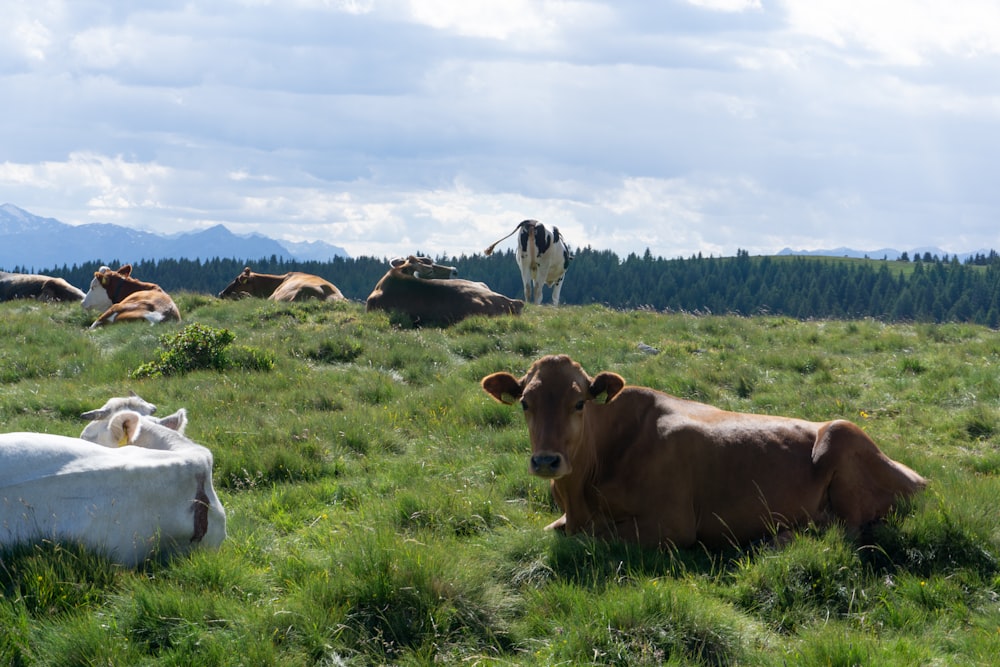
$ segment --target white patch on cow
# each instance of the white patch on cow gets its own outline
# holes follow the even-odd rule
[[[81,303],[82,309],[94,309],[104,311],[111,307],[113,303],[105,288],[96,277],[92,279],[89,289]]]
[[[92,330],[100,328],[104,324],[110,324],[114,323],[117,318],[118,313],[114,312],[109,315],[103,322],[99,318],[88,328]]]

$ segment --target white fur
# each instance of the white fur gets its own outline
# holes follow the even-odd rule
[[[101,444],[82,439],[41,433],[12,433],[0,435],[0,542],[4,544],[45,540],[79,542],[128,566],[137,565],[155,553],[182,553],[198,546],[215,549],[226,537],[226,516],[212,485],[213,458],[211,452],[163,423],[171,417],[160,420],[130,411],[120,411],[111,416],[107,429],[100,434]],[[207,529],[198,541],[192,541],[197,529],[196,510],[207,516]],[[187,423],[183,410],[173,416]],[[108,443],[128,445],[111,449]]]

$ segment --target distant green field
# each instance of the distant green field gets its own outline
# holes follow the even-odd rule
[[[229,537],[220,549],[128,571],[70,545],[5,545],[0,557],[0,665],[370,665],[374,664],[619,665],[988,665],[1000,654],[1000,337],[978,326],[668,314],[600,307],[530,307],[520,318],[474,318],[447,329],[417,329],[356,304],[224,302],[201,294],[176,294],[185,322],[162,326],[120,325],[93,332],[78,305],[0,303],[0,428],[78,435],[83,425],[76,416],[132,389],[167,413],[183,407],[189,411],[188,435],[214,451],[215,485],[229,515]],[[558,516],[545,483],[527,475],[528,437],[520,409],[495,403],[477,385],[482,376],[501,369],[518,374],[546,353],[568,353],[591,373],[614,370],[629,381],[734,410],[856,422],[890,455],[929,477],[932,486],[912,506],[877,530],[875,545],[856,545],[836,529],[802,532],[784,549],[652,551],[548,533],[541,529]],[[132,379],[133,371],[159,357],[164,340],[192,323],[231,331],[243,354],[273,359],[271,371],[236,368]],[[887,262],[893,270],[907,270],[913,263]],[[658,349],[657,355],[640,352],[639,342]]]
[[[895,275],[911,276],[918,262],[908,261],[890,260],[876,257],[864,258],[825,256],[775,255],[770,257],[773,261],[786,262],[798,259],[810,261],[825,262],[850,266],[868,266],[878,270],[884,265]],[[985,267],[975,266],[976,270],[985,270]]]

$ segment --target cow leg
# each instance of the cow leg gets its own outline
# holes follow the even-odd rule
[[[533,298],[532,300],[535,305],[540,305],[542,301],[543,295],[544,281],[537,279],[537,268],[532,272],[531,282],[533,293]]]
[[[558,306],[560,301],[561,288],[563,283],[563,278],[561,277],[552,285],[551,298],[553,306]]]
[[[847,421],[837,420],[820,429],[813,452],[813,462],[819,475],[828,479],[828,493],[829,511],[844,524],[850,533],[856,533],[870,523],[884,517],[898,501],[912,495],[926,486],[926,480],[910,468],[887,457],[859,427]]]
[[[532,287],[533,284],[530,272],[527,266],[522,268],[521,273],[524,295],[524,299],[525,303],[531,303]]]
[[[564,514],[551,523],[545,526],[545,530],[554,530],[565,531],[566,525],[566,515]]]

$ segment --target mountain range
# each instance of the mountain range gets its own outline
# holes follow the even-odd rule
[[[337,257],[349,257],[343,248],[322,242],[293,243],[275,240],[259,234],[237,235],[221,224],[203,230],[167,236],[133,229],[109,223],[70,225],[51,218],[42,218],[9,203],[0,206],[0,269],[9,271],[18,266],[27,273],[94,261],[105,263],[180,258],[209,260],[218,257],[251,260],[276,256],[292,260],[325,262]]]
[[[296,243],[276,240],[259,234],[237,235],[221,224],[203,230],[166,236],[108,223],[70,225],[51,218],[42,218],[12,204],[0,204],[0,270],[40,271],[94,261],[105,263],[182,258],[208,260],[216,257],[241,259],[249,261],[276,256],[290,260],[327,262],[337,257],[349,258],[346,249],[320,241]],[[903,252],[890,248],[867,251],[844,247],[813,250],[795,250],[785,247],[777,255],[829,256],[897,260]],[[950,254],[938,248],[926,247],[906,251],[910,259],[927,254],[941,258],[952,255],[962,261],[977,254],[988,255],[988,250]]]

